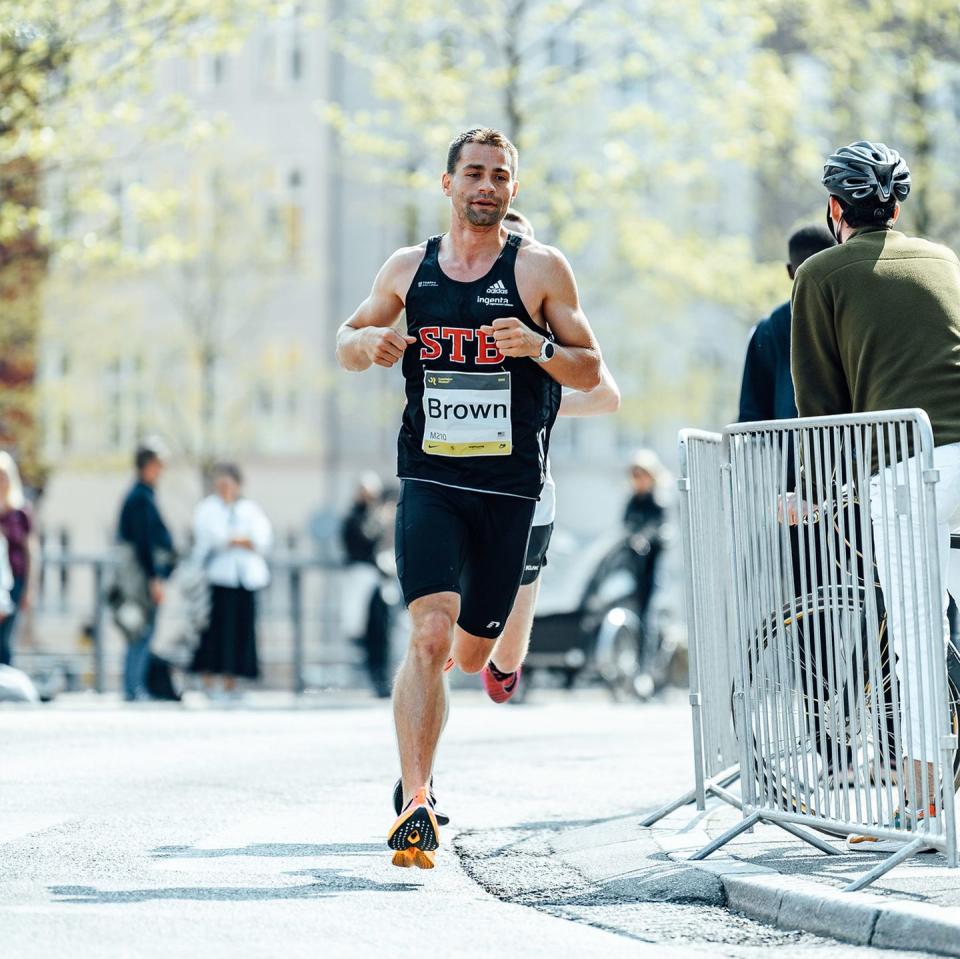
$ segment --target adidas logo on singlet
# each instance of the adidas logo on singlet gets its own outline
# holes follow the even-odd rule
[[[509,291],[501,279],[497,281],[486,289],[487,296],[478,296],[477,301],[478,303],[490,306],[512,306],[509,297]]]

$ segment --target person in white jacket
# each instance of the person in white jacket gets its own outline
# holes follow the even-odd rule
[[[205,571],[211,590],[210,622],[203,632],[191,666],[192,670],[202,674],[206,690],[213,693],[215,677],[222,677],[224,693],[231,694],[235,691],[237,678],[256,679],[259,673],[256,639],[256,593],[268,585],[270,576],[265,556],[272,543],[272,529],[268,517],[255,502],[242,496],[242,474],[234,463],[220,463],[213,470],[214,492],[199,503],[194,514],[195,560]]]

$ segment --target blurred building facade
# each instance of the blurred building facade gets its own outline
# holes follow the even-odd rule
[[[381,261],[404,240],[404,225],[385,219],[383,211],[393,209],[388,186],[358,182],[319,110],[329,100],[352,110],[376,106],[363,78],[330,49],[322,29],[291,15],[263,22],[239,49],[166,64],[160,79],[161,92],[181,93],[211,117],[213,151],[148,153],[113,171],[118,243],[140,253],[149,248],[154,227],[137,200],[139,183],[174,192],[170,207],[191,223],[186,252],[173,264],[92,273],[52,262],[41,355],[43,451],[53,469],[43,502],[43,520],[49,528],[69,528],[74,546],[98,550],[111,540],[121,491],[130,481],[132,451],[140,437],[160,433],[175,452],[159,497],[181,536],[201,491],[201,467],[206,458],[230,457],[246,467],[249,491],[265,506],[282,538],[307,547],[316,514],[335,514],[346,500],[353,476],[368,468],[392,477],[402,393],[398,371],[372,370],[361,376],[339,372],[334,357],[334,331],[366,293]],[[560,484],[561,523],[582,533],[596,532],[616,524],[626,492],[624,464],[629,451],[641,440],[654,444],[669,463],[680,421],[667,417],[646,433],[615,418],[557,423],[553,445],[554,470]],[[663,365],[652,342],[649,356],[636,356],[637,342],[617,335],[643,305],[627,305],[590,288],[599,268],[588,250],[573,259],[586,307],[627,396],[639,388],[645,370]],[[722,364],[721,352],[740,354],[743,343],[734,323],[699,362]],[[439,202],[418,217],[425,233],[443,230],[443,204]],[[742,196],[726,191],[719,202],[743,215]]]

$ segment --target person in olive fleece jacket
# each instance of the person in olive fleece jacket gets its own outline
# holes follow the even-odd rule
[[[829,193],[827,223],[840,245],[812,256],[797,272],[793,294],[792,371],[800,416],[858,413],[918,407],[927,411],[934,434],[933,464],[939,472],[936,494],[937,548],[941,580],[955,597],[960,595],[960,583],[948,583],[951,532],[960,530],[960,261],[949,248],[893,230],[911,186],[911,174],[901,155],[882,144],[860,141],[838,150],[826,162],[822,181]],[[903,805],[893,824],[902,826],[937,813],[933,798],[938,787],[934,761],[940,754],[938,717],[931,717],[928,692],[935,674],[944,668],[944,659],[930,656],[918,627],[923,617],[914,583],[924,581],[924,558],[902,544],[921,541],[924,523],[918,482],[910,485],[910,536],[906,536],[896,491],[904,465],[888,466],[880,477],[874,455],[869,500],[877,569],[886,605],[901,692]],[[869,852],[893,851],[904,842],[854,834],[847,839],[848,849]],[[942,596],[944,649],[949,639],[946,595]]]
[[[793,292],[792,367],[797,407],[802,417],[919,407],[928,411],[937,447],[960,442],[960,263],[954,253],[945,247],[880,226],[850,228],[843,244],[814,255],[798,269]]]

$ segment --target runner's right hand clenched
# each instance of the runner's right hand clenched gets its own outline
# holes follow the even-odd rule
[[[366,344],[366,352],[373,364],[389,368],[402,358],[404,352],[408,345],[416,342],[416,338],[411,336],[405,336],[392,328],[379,328],[369,327],[365,330]]]

